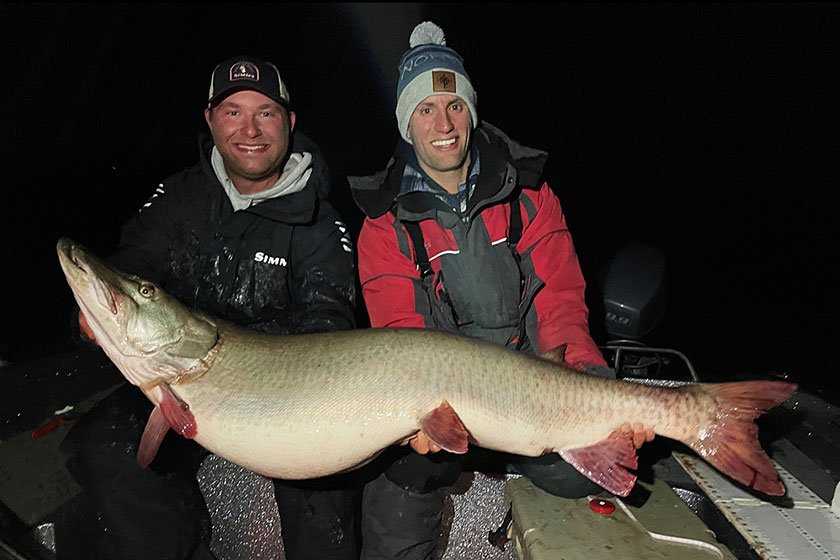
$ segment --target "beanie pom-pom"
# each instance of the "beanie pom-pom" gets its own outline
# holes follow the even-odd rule
[[[430,21],[426,21],[417,25],[412,32],[410,36],[409,43],[411,48],[426,44],[446,45],[445,36],[443,30],[437,25]]]

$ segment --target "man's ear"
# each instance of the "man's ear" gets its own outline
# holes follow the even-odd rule
[[[208,125],[209,128],[210,124],[210,112],[211,110],[208,106],[206,109],[205,107],[204,114],[205,120]]]
[[[290,127],[290,132],[294,130],[294,128],[296,120],[296,114],[294,111],[290,110],[288,112]]]

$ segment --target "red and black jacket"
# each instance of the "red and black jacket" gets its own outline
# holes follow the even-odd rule
[[[355,200],[366,216],[358,240],[359,271],[362,290],[372,327],[411,327],[449,330],[501,344],[520,347],[539,354],[566,344],[566,361],[574,367],[606,364],[588,330],[588,311],[584,299],[585,283],[559,201],[541,175],[547,154],[520,145],[486,122],[474,131],[473,148],[478,150],[481,172],[464,214],[455,212],[430,192],[399,193],[407,158],[395,154],[384,171],[370,177],[349,177]],[[430,268],[428,275],[423,273],[423,251],[417,252],[408,228],[417,224]],[[511,243],[511,223],[518,241]],[[518,212],[520,220],[511,219],[511,211]]]

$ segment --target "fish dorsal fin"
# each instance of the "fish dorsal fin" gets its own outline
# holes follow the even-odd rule
[[[591,480],[595,482],[605,489],[619,496],[628,496],[638,478],[623,467],[636,469],[638,465],[636,450],[632,440],[632,436],[625,436],[615,432],[612,436],[591,446],[558,452],[562,458]]]
[[[443,400],[442,404],[424,416],[420,422],[421,429],[429,439],[448,452],[461,454],[466,453],[468,446],[469,434],[460,418],[448,402]]]

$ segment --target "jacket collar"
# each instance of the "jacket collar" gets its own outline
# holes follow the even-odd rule
[[[500,130],[483,120],[481,125],[474,132],[473,141],[480,154],[482,168],[478,183],[469,203],[468,212],[473,213],[488,203],[505,198],[517,185],[526,188],[535,188],[541,177],[548,154],[543,151],[523,146],[511,139]],[[348,177],[355,202],[366,215],[376,219],[397,204],[410,213],[417,213],[430,209],[448,211],[444,204],[428,193],[417,192],[399,196],[401,182],[407,159],[405,150],[412,147],[401,140],[400,144],[384,170],[366,177]]]
[[[308,152],[312,154],[312,172],[304,188],[297,192],[283,196],[266,200],[242,211],[258,215],[268,219],[289,224],[301,224],[310,222],[315,218],[320,200],[326,199],[330,192],[331,184],[329,170],[322,152],[318,146],[302,132],[296,130],[292,135],[292,144],[289,152]],[[226,199],[228,198],[216,176],[211,164],[212,139],[209,134],[204,133],[199,136],[200,160],[201,168]]]

